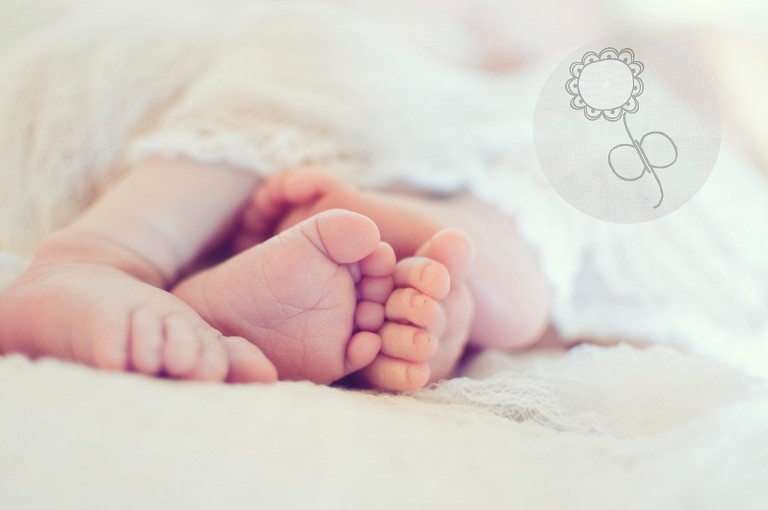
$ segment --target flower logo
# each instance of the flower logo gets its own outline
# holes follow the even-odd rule
[[[583,109],[585,117],[590,120],[596,120],[602,117],[610,121],[618,121],[624,113],[636,113],[640,106],[636,97],[643,93],[643,83],[639,76],[644,68],[642,63],[634,60],[634,52],[628,48],[618,51],[613,48],[605,48],[598,54],[592,51],[585,53],[580,62],[574,62],[570,67],[571,78],[566,82],[566,89],[572,96],[571,107],[576,110]]]
[[[573,96],[570,103],[571,108],[575,110],[583,110],[585,117],[592,122],[602,117],[611,122],[622,120],[631,144],[618,144],[608,152],[608,165],[615,176],[624,181],[637,181],[647,173],[653,176],[657,183],[660,191],[660,198],[654,208],[658,208],[664,200],[664,190],[656,170],[670,167],[676,162],[678,155],[677,147],[669,135],[660,131],[652,131],[644,135],[638,140],[634,138],[627,124],[627,116],[639,110],[638,96],[642,94],[644,86],[639,76],[644,70],[643,64],[635,59],[634,52],[627,47],[618,52],[615,48],[607,47],[597,53],[589,51],[583,55],[581,61],[573,62],[569,68],[571,77],[565,84],[566,91]],[[621,152],[635,152],[643,168],[637,175],[627,177],[627,172],[620,170],[615,163],[614,158],[626,164],[627,158],[620,158]],[[643,146],[647,139],[656,141],[653,145],[662,150],[664,159],[659,162],[660,157],[650,158]]]

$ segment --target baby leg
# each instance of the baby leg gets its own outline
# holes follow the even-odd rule
[[[255,186],[257,177],[234,168],[202,165],[186,161],[150,160],[138,166],[72,224],[43,240],[26,274],[0,294],[0,352],[20,352],[35,356],[53,356],[111,370],[131,370],[149,374],[201,380],[270,381],[277,377],[273,366],[256,347],[237,336],[226,337],[206,323],[193,309],[163,289],[173,284],[180,273],[219,238],[226,236],[244,201]]]

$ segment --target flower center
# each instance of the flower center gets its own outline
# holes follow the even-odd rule
[[[630,69],[624,62],[617,60],[603,60],[586,65],[580,74],[578,82],[578,88],[582,98],[589,107],[599,110],[611,110],[619,108],[626,103],[632,94],[634,78]]]

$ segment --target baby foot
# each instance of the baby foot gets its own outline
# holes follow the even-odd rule
[[[23,352],[32,356],[50,356],[84,363],[101,369],[134,371],[148,375],[162,375],[173,378],[206,381],[269,382],[276,380],[275,368],[256,347],[238,336],[225,336],[207,324],[187,305],[167,292],[144,283],[112,267],[95,264],[60,263],[35,266],[0,295],[0,352]]]
[[[226,334],[241,336],[256,344],[276,366],[281,379],[306,380],[326,384],[368,365],[376,356],[382,344],[378,331],[384,323],[384,304],[391,290],[395,259],[391,246],[380,241],[378,228],[369,218],[349,211],[331,210],[316,215],[214,267],[193,276],[175,289],[174,293],[188,303],[207,321]]]
[[[398,259],[414,255],[423,243],[444,226],[412,207],[406,198],[393,195],[386,196],[368,192],[363,192],[341,181],[333,175],[318,171],[285,171],[266,181],[253,196],[251,207],[246,208],[242,220],[242,227],[235,241],[235,248],[241,250],[266,239],[275,233],[282,231],[311,216],[325,210],[336,208],[358,212],[374,220],[384,240],[393,247]]]
[[[458,194],[452,197],[430,198],[405,188],[388,192],[360,190],[329,174],[314,170],[300,170],[280,173],[267,181],[253,196],[251,205],[243,215],[239,244],[241,248],[284,229],[318,212],[332,208],[341,208],[360,213],[373,220],[379,228],[382,239],[393,247],[398,260],[414,255],[428,239],[447,227],[460,229],[469,236],[476,250],[476,259],[467,278],[475,305],[470,337],[474,347],[516,350],[526,349],[537,342],[545,330],[549,320],[549,287],[540,270],[536,257],[518,232],[514,221],[494,208],[467,194]]]
[[[378,294],[375,298],[386,301],[386,322],[379,331],[382,341],[382,350],[371,366],[365,368],[353,379],[366,385],[392,391],[410,391],[451,374],[467,343],[472,318],[473,302],[465,281],[474,250],[472,241],[460,231],[442,228],[428,216],[407,207],[396,197],[383,198],[379,195],[360,192],[330,175],[319,172],[285,172],[269,180],[254,196],[253,206],[245,213],[243,246],[256,241],[274,230],[279,231],[319,211],[333,206],[363,212],[374,217],[386,241],[392,245],[399,259],[395,272],[395,283],[398,288],[389,296]]]
[[[466,276],[473,253],[473,246],[467,235],[458,230],[446,229],[437,233],[418,250],[416,256],[403,259],[397,263],[394,275],[395,289],[386,302],[386,322],[379,332],[382,340],[382,350],[372,363],[358,372],[358,378],[369,386],[392,391],[411,391],[451,375],[466,347],[472,318],[473,302],[466,284]]]

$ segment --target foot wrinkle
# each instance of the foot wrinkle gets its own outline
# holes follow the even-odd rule
[[[220,324],[226,324],[225,334],[240,336],[260,348],[266,357],[274,363],[282,378],[327,383],[347,375],[347,351],[355,324],[355,313],[359,304],[359,285],[355,285],[355,262],[338,263],[333,254],[357,254],[369,247],[355,244],[344,229],[347,221],[353,220],[351,233],[362,232],[361,242],[367,243],[372,240],[375,225],[371,223],[369,232],[352,213],[341,210],[323,218],[314,217],[311,206],[304,211],[288,205],[275,223],[291,225],[263,244],[250,249],[210,270],[210,288],[204,288],[209,295],[199,301],[226,318]],[[192,291],[200,291],[199,287],[188,286]],[[244,280],[243,274],[250,275],[251,280]],[[327,222],[321,228],[318,220]],[[300,218],[304,212],[309,217]],[[223,292],[232,287],[233,292]]]
[[[317,222],[316,220],[311,222],[311,227],[305,226],[299,230],[306,240],[317,250],[318,254],[332,262],[335,263],[331,258],[330,253],[328,252]],[[316,236],[319,241],[315,241],[312,234],[306,233],[305,228],[311,228],[315,231]]]

